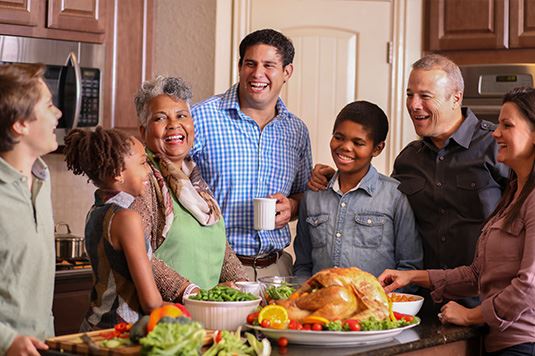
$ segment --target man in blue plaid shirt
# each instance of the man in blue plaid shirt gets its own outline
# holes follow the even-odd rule
[[[297,215],[298,207],[312,168],[312,161],[309,135],[305,124],[288,110],[279,96],[282,88],[293,72],[294,47],[290,40],[277,31],[266,29],[253,32],[245,37],[240,44],[239,81],[223,94],[214,96],[194,106],[192,110],[195,128],[195,142],[191,154],[201,171],[203,177],[212,189],[224,215],[228,240],[247,270],[251,279],[266,275],[290,275],[292,259],[283,249],[289,245],[291,240],[288,222]],[[271,197],[277,199],[276,210],[276,230],[253,230],[253,199],[258,197]]]

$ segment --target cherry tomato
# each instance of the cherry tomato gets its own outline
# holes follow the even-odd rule
[[[314,323],[313,325],[312,323],[312,328],[310,328],[314,331],[319,331],[323,330],[323,328],[322,324],[318,323]]]
[[[221,330],[216,330],[214,334],[214,341],[216,344],[220,342],[222,339],[222,334]]]
[[[349,319],[345,321],[345,324],[350,331],[360,331],[361,329],[360,325],[358,320],[350,319]]]
[[[258,318],[259,312],[256,312],[252,313],[248,315],[246,321],[247,319],[247,323],[252,325],[257,318]]]
[[[280,337],[278,340],[278,346],[282,348],[287,346],[288,344],[288,339],[285,337]]]
[[[297,321],[296,330],[303,330],[303,323],[302,325],[299,321],[298,323]]]
[[[404,315],[403,318],[403,320],[410,323],[410,322],[414,321],[414,316],[410,315]]]
[[[290,320],[288,325],[288,329],[295,330],[297,329],[297,323],[298,325],[297,321],[293,320]]]
[[[401,320],[403,318],[404,314],[394,311],[393,310],[393,314],[396,319],[397,320]]]
[[[119,322],[121,323],[117,323],[114,327],[115,331],[120,332],[118,333],[123,333],[127,331],[131,328],[131,324],[130,326],[129,323],[123,322]]]
[[[303,324],[303,330],[311,330],[311,324]]]
[[[261,326],[261,327],[266,328],[270,328],[271,324],[270,320],[266,319],[264,319],[263,321],[262,319]]]

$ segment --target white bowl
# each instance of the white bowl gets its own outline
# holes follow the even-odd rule
[[[185,306],[191,314],[193,320],[200,322],[205,329],[220,330],[235,330],[240,326],[246,323],[247,315],[255,311],[261,300],[260,298],[248,301],[225,302],[205,301],[191,299],[188,295],[184,301]]]
[[[404,314],[412,315],[416,315],[422,307],[424,300],[422,296],[404,293],[390,293],[395,294],[402,296],[406,296],[413,301],[393,302],[392,307],[393,311]]]

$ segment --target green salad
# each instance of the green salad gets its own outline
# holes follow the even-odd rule
[[[288,299],[291,295],[291,294],[295,292],[295,288],[292,287],[286,283],[283,282],[280,286],[271,286],[267,288],[266,293],[269,298],[275,300],[284,299]]]
[[[226,301],[230,302],[235,301],[242,301],[257,300],[258,297],[250,293],[245,293],[233,288],[228,287],[224,286],[217,286],[213,288],[208,290],[201,289],[199,293],[193,296],[188,297],[193,300],[210,301],[220,301],[224,302]]]

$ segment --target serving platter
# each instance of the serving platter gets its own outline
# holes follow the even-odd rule
[[[246,324],[247,327],[260,331],[270,339],[277,340],[281,337],[287,338],[289,343],[306,345],[337,346],[345,346],[366,345],[385,342],[390,340],[401,333],[405,330],[413,328],[420,322],[406,326],[387,330],[367,331],[311,331],[284,329],[277,329],[265,328],[258,326]]]

